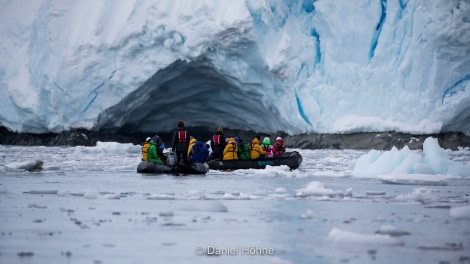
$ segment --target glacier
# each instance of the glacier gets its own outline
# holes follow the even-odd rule
[[[282,131],[292,135],[307,133],[340,133],[394,131],[421,134],[454,131],[470,135],[470,5],[468,0],[379,0],[375,1],[327,0],[280,1],[268,0],[227,1],[205,0],[173,0],[169,1],[133,0],[101,1],[1,0],[0,21],[0,124],[12,131],[37,133],[58,132],[74,128],[134,132],[163,132],[173,130],[178,119],[184,120],[187,127],[205,127],[213,130],[218,126],[262,132]]]

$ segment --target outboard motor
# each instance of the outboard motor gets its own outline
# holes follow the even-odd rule
[[[176,153],[172,151],[168,153],[168,166],[172,167],[176,166],[177,159],[176,154]]]

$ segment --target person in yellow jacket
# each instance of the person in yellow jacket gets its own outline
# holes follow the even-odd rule
[[[187,152],[187,153],[188,158],[190,156],[190,152],[192,149],[192,148],[195,144],[197,140],[195,139],[197,138],[192,137],[189,144]]]
[[[266,155],[266,151],[264,151],[260,144],[259,139],[255,137],[251,142],[249,154],[250,154],[250,159],[256,159],[260,158],[261,155]]]
[[[237,144],[234,138],[232,137],[230,138],[229,138],[228,142],[224,149],[223,154],[223,160],[238,160],[238,149]]]
[[[148,150],[150,146],[150,142],[151,138],[149,137],[147,137],[145,142],[143,143],[142,150],[142,161],[147,161],[148,159]]]

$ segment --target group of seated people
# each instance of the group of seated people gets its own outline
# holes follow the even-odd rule
[[[265,137],[261,143],[259,135],[253,138],[249,144],[243,142],[242,138],[234,136],[226,139],[223,133],[223,129],[219,127],[217,132],[212,137],[211,144],[212,153],[210,159],[229,160],[240,160],[257,159],[278,157],[283,155],[286,150],[283,139],[281,137],[277,137],[274,145],[272,145],[269,137]]]
[[[286,149],[282,138],[277,136],[275,143],[272,145],[269,137],[265,137],[261,143],[259,137],[256,137],[251,140],[250,144],[244,143],[242,139],[238,137],[230,137],[227,141],[223,150],[222,155],[222,160],[240,160],[257,159],[279,157],[285,153]],[[214,155],[218,155],[215,152]],[[220,159],[220,157],[215,157]]]
[[[202,138],[197,138],[191,137],[187,150],[187,160],[190,162],[203,162],[214,159],[223,160],[240,160],[257,159],[278,157],[283,155],[286,150],[282,137],[277,137],[274,144],[271,144],[270,138],[266,136],[261,143],[259,135],[251,140],[250,144],[243,142],[242,138],[234,136],[227,139],[223,135],[223,130],[220,126],[217,131],[211,138],[210,144],[206,144]],[[162,153],[166,146],[158,135],[151,138],[147,137],[142,147],[142,161],[151,161],[160,164],[164,163],[167,157]],[[209,156],[209,148],[213,150]]]

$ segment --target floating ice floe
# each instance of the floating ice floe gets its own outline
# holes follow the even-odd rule
[[[299,217],[302,219],[312,219],[314,215],[314,214],[312,210],[308,210]]]
[[[16,162],[9,163],[4,166],[7,168],[12,169],[16,169],[23,170],[31,172],[37,172],[42,170],[44,162],[41,160],[36,160],[36,161]]]
[[[277,166],[273,166],[267,165],[265,169],[259,170],[261,169],[242,169],[229,172],[232,174],[245,175],[253,177],[280,177],[278,176],[291,177],[293,172],[294,171],[291,171],[289,167],[285,165]]]
[[[185,199],[194,200],[201,200],[206,199],[206,193],[204,191],[198,190],[190,190],[184,195]]]
[[[447,251],[459,251],[464,249],[464,247],[462,243],[461,242],[459,243],[455,243],[435,244],[423,244],[418,246],[419,249],[424,250],[428,250]]]
[[[352,175],[358,177],[374,178],[380,175],[408,175],[412,174],[425,175],[442,175],[458,177],[470,177],[470,164],[464,164],[451,160],[447,152],[439,146],[437,139],[428,137],[423,144],[423,152],[424,156],[417,151],[412,151],[406,145],[401,151],[394,147],[390,151],[380,152],[372,149],[369,153],[362,156],[357,160],[353,170]],[[432,182],[421,176],[416,176],[420,179],[412,179],[411,176],[406,176],[414,184],[425,181]],[[405,177],[400,177],[398,182],[402,184],[406,184]]]
[[[386,192],[384,191],[366,191],[366,195],[373,196],[381,196],[386,195]]]
[[[389,235],[394,237],[399,236],[409,235],[412,234],[408,232],[403,230],[400,230],[393,226],[389,225],[382,225],[380,229],[375,232],[376,234]]]
[[[416,188],[411,192],[407,194],[401,194],[396,196],[393,200],[402,201],[411,201],[409,200],[416,201],[427,202],[432,201],[437,199],[437,197],[431,193],[433,193],[433,191],[427,188],[423,187],[421,188]]]
[[[297,190],[296,196],[298,197],[319,196],[338,197],[351,196],[352,194],[352,188],[349,188],[345,191],[326,188],[324,186],[321,182],[315,181],[311,181],[313,182],[308,183],[306,187],[301,189]]]
[[[222,199],[227,200],[254,200],[259,199],[259,196],[254,195],[250,194],[242,193],[234,193],[226,192],[222,197]]]
[[[445,175],[423,174],[389,174],[387,175],[378,175],[377,178],[386,183],[396,184],[415,185],[427,185],[442,186],[448,184],[447,180],[452,179],[459,178],[452,176]]]
[[[96,146],[89,147],[85,146],[79,146],[75,147],[75,150],[76,154],[82,154],[82,152],[89,153],[112,153],[121,152],[136,153],[140,153],[141,151],[141,146],[130,143],[107,142],[105,142],[97,141]]]
[[[334,227],[330,232],[327,238],[330,241],[336,243],[358,244],[375,245],[382,245],[397,246],[404,245],[404,242],[398,239],[387,234],[386,235],[382,234],[365,234],[347,231],[341,230]]]
[[[213,200],[202,200],[200,201],[192,204],[185,208],[185,210],[192,211],[197,211],[216,212],[228,212],[228,208],[219,201]]]
[[[103,194],[102,197],[102,198],[109,199],[120,199],[121,197],[121,196],[118,192],[117,194],[113,193],[105,193],[107,194]]]
[[[58,194],[58,190],[27,190],[29,191],[25,191],[22,193],[35,194]]]
[[[470,206],[464,206],[460,207],[455,207],[450,209],[450,216],[456,218],[466,218],[470,219]]]
[[[97,192],[92,191],[88,191],[84,193],[84,198],[89,199],[97,199],[98,197],[96,193]]]
[[[175,200],[176,198],[174,194],[154,194],[147,196],[146,200]]]

